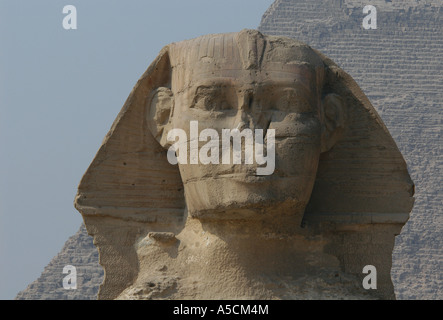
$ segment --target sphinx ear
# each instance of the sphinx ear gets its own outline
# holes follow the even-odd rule
[[[344,100],[337,94],[332,93],[325,96],[322,101],[320,113],[321,117],[322,126],[321,145],[321,152],[325,152],[330,150],[337,142],[340,138],[345,128],[345,107]]]
[[[172,92],[170,88],[164,87],[160,87],[155,89],[148,98],[146,107],[147,109],[147,119],[148,127],[154,138],[159,142],[162,147],[166,148],[168,147],[167,134],[171,126],[171,121],[174,108],[174,97]]]

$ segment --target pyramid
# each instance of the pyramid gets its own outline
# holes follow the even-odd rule
[[[92,300],[96,299],[99,287],[103,280],[103,270],[98,261],[98,252],[93,243],[92,238],[87,234],[85,226],[82,224],[77,233],[70,237],[59,252],[44,269],[40,277],[33,282],[25,289],[17,294],[15,300]],[[75,266],[77,275],[77,288],[74,290],[68,290],[63,287],[63,280],[68,274],[63,273],[64,267],[70,265]]]
[[[259,30],[266,34],[286,36],[300,40],[328,56],[353,77],[368,97],[382,118],[406,160],[411,177],[415,184],[415,204],[409,220],[396,240],[393,256],[393,264],[391,273],[397,299],[443,299],[443,274],[441,270],[443,259],[443,183],[443,78],[443,1],[403,0],[374,0],[370,1],[344,0],[276,0],[263,16]],[[363,13],[363,8],[369,4],[376,8],[377,18],[377,29],[364,29],[363,20],[368,14]]]

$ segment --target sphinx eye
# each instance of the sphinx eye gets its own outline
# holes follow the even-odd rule
[[[232,109],[232,108],[228,101],[225,101],[223,100],[219,103],[218,103],[216,107],[219,109],[217,110],[228,110]]]
[[[199,88],[197,91],[191,108],[195,108],[200,109],[206,111],[220,111],[231,110],[232,107],[228,100],[224,96],[224,91],[212,88]]]
[[[228,101],[221,99],[215,99],[205,96],[207,97],[203,97],[196,99],[195,103],[191,107],[207,111],[221,111],[228,110],[232,109],[232,108]]]

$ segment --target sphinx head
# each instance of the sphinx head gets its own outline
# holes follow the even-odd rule
[[[332,61],[314,49],[293,39],[264,35],[252,29],[235,33],[211,35],[168,45],[159,54],[136,84],[93,161],[80,182],[75,204],[84,217],[110,216],[118,219],[157,223],[183,221],[184,208],[194,217],[214,219],[258,218],[271,211],[271,217],[280,214],[304,213],[355,221],[356,213],[364,221],[384,220],[404,223],[407,219],[413,202],[414,187],[407,170],[406,164],[394,141],[377,113],[355,81]],[[274,149],[261,148],[268,151],[266,164],[256,160],[257,139],[253,135],[253,163],[246,162],[247,149],[230,142],[223,149],[223,130],[236,130],[243,132],[248,129],[262,137],[267,148],[274,137]],[[188,161],[173,165],[167,160],[167,152],[175,140],[168,140],[168,134],[175,129],[185,133],[185,157]],[[197,145],[198,159],[203,155],[220,161],[192,162],[191,144]],[[233,161],[235,151],[241,151],[241,163]],[[196,136],[191,133],[191,122],[198,123]],[[223,161],[223,153],[228,148],[229,161]],[[213,147],[202,152],[210,139]],[[218,138],[204,133],[217,132]],[[260,175],[260,169],[267,173]]]
[[[162,53],[164,61],[161,70],[164,83],[156,86],[148,96],[146,102],[146,118],[148,129],[163,148],[178,151],[178,164],[183,182],[187,206],[191,216],[203,218],[259,218],[271,208],[274,213],[290,214],[303,211],[310,198],[316,175],[320,154],[328,150],[334,145],[345,125],[345,115],[344,100],[325,85],[326,69],[323,61],[315,51],[308,46],[294,40],[269,37],[251,29],[237,33],[210,35],[170,45]],[[264,149],[267,157],[258,162],[257,152]],[[178,129],[185,134],[176,142],[173,134]],[[208,158],[201,162],[199,156]],[[236,154],[241,156],[235,161]]]
[[[408,219],[413,203],[414,186],[408,173],[406,164],[394,141],[374,108],[354,80],[327,57],[306,45],[291,39],[264,35],[256,31],[245,30],[238,33],[210,35],[166,46],[139,79],[82,179],[75,200],[75,206],[81,212],[88,230],[100,251],[100,260],[106,271],[105,281],[100,291],[100,299],[115,298],[138,277],[142,279],[157,269],[158,256],[175,257],[179,241],[170,247],[150,240],[150,232],[164,232],[158,239],[171,239],[171,231],[192,250],[208,250],[211,257],[219,258],[220,246],[210,247],[193,245],[199,225],[224,244],[234,230],[241,237],[234,237],[228,246],[240,256],[261,250],[272,242],[271,251],[278,255],[263,255],[274,265],[274,259],[291,256],[299,262],[300,252],[312,251],[311,243],[338,257],[342,269],[360,275],[363,266],[380,260],[391,261],[394,237]],[[231,133],[252,132],[254,141],[248,152],[247,138],[237,145],[232,137],[223,143],[224,129]],[[379,272],[388,294],[393,293],[389,261]],[[312,235],[325,234],[322,243],[300,238],[301,244],[295,247],[293,240],[302,233]],[[177,158],[187,160],[174,165],[167,158],[172,145],[176,146]],[[188,254],[181,251],[177,265],[187,272]],[[367,239],[379,239],[380,234],[386,235],[382,250],[379,242],[370,243]],[[271,223],[248,223],[264,217],[274,219]],[[242,222],[213,223],[223,219],[242,219]],[[308,252],[307,269],[311,269],[312,254]],[[282,246],[274,236],[283,241],[289,240],[288,246]],[[304,230],[299,229],[301,216],[306,226]],[[186,219],[186,212],[201,220]],[[195,269],[199,273],[206,265],[199,264]],[[256,155],[260,145],[266,154]],[[174,136],[174,130],[181,133],[184,139]],[[235,161],[237,151],[241,151],[239,163]],[[224,285],[226,280],[222,276],[218,281]],[[368,236],[356,236],[360,232]]]

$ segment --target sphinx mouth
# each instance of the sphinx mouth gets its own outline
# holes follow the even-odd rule
[[[210,175],[198,177],[195,177],[184,180],[184,183],[193,183],[201,181],[214,180],[230,180],[240,182],[248,183],[266,181],[270,180],[270,176],[262,176],[256,175],[254,170],[254,174],[248,173],[227,173],[214,175]]]
[[[244,170],[235,172],[231,171],[220,172],[217,174],[206,174],[199,177],[195,177],[184,179],[183,183],[193,183],[201,181],[216,180],[229,180],[237,182],[246,184],[251,183],[256,183],[274,180],[287,179],[293,179],[298,177],[288,176],[284,174],[279,170],[275,170],[274,174],[270,175],[257,175],[256,168],[244,168]]]
[[[224,174],[218,175],[219,180],[220,179],[228,179],[240,182],[249,183],[266,181],[271,180],[271,176],[264,176],[256,175],[255,170],[253,174],[248,172],[244,173],[238,173]]]

